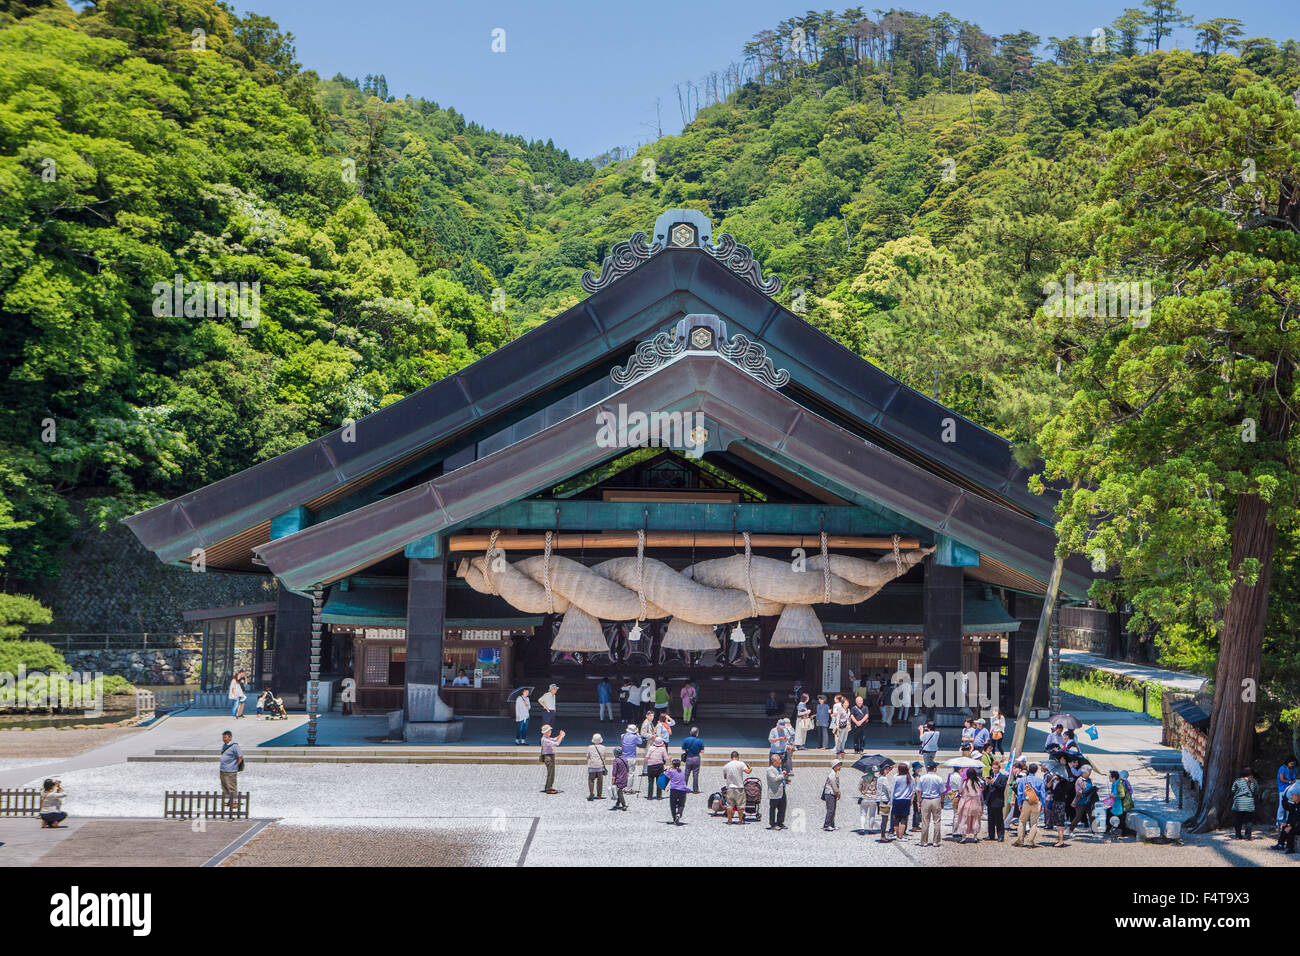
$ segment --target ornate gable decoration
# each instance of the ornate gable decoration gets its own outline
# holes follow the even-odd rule
[[[761,267],[748,247],[739,243],[729,234],[720,235],[715,246],[710,221],[699,211],[687,209],[670,209],[656,220],[653,242],[649,242],[645,232],[636,232],[627,241],[616,244],[603,262],[598,277],[589,270],[582,275],[581,284],[589,294],[605,288],[666,248],[700,248],[708,253],[760,292],[772,296],[780,291],[782,283],[776,276],[763,277]]]
[[[714,314],[690,314],[679,320],[673,330],[658,333],[653,339],[639,344],[624,367],[615,366],[611,371],[611,378],[617,386],[624,387],[643,378],[689,352],[715,352],[769,387],[781,388],[790,382],[788,370],[775,368],[763,345],[752,341],[742,333],[728,339],[726,323]]]

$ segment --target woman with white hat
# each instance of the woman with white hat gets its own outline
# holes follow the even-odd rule
[[[606,749],[603,745],[603,739],[601,734],[597,733],[592,736],[591,743],[587,749],[588,786],[589,792],[588,801],[603,799],[603,780],[608,771],[606,760]]]

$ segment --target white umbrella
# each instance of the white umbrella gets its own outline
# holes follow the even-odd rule
[[[981,761],[972,758],[962,757],[956,757],[944,762],[944,766],[956,768],[981,768],[983,765]]]

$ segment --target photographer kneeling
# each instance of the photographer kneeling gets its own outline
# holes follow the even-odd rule
[[[66,819],[68,814],[61,809],[62,802],[67,796],[62,787],[61,781],[53,779],[45,779],[43,787],[43,791],[40,802],[40,816],[42,821],[41,828],[61,828],[62,821]]]

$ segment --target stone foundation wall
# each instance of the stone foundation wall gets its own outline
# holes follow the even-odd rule
[[[1060,641],[1063,648],[1085,651],[1100,656],[1106,656],[1110,650],[1110,638],[1107,632],[1081,628],[1061,626],[1060,631]]]
[[[76,671],[97,671],[107,675],[119,675],[135,685],[174,685],[197,684],[201,660],[201,648],[197,646],[171,648],[123,648],[62,651],[63,655],[70,669]]]

